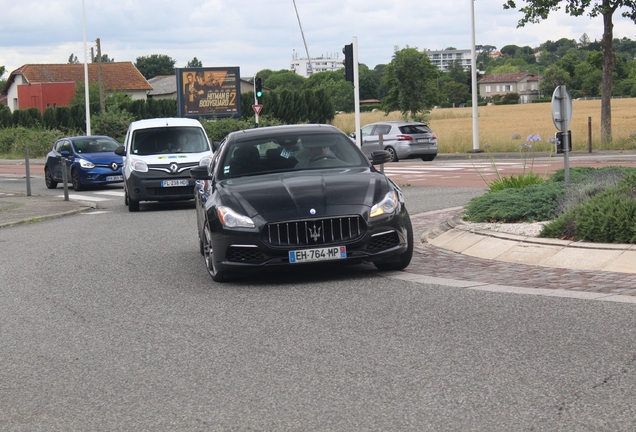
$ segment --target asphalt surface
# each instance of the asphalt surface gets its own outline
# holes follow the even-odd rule
[[[464,227],[457,217],[462,208],[452,208],[411,215],[416,237],[419,241],[416,245],[413,261],[403,274],[393,276],[400,278],[406,277],[428,283],[444,283],[484,289],[511,291],[528,289],[527,294],[554,295],[636,303],[636,265],[631,264],[636,257],[636,247],[624,246],[619,251],[610,245],[586,245],[587,249],[582,252],[579,244],[561,245],[566,254],[575,254],[569,259],[562,260],[555,265],[541,261],[536,257],[554,248],[554,240],[542,240],[498,233],[495,237],[490,233]],[[89,211],[98,207],[97,203],[69,200],[57,197],[0,192],[0,228],[6,228],[16,224],[31,223],[47,219]],[[485,245],[498,240],[496,249],[507,242],[512,242],[524,251],[514,260],[510,260],[511,253],[506,252],[496,259],[492,257],[492,245],[485,247],[475,247],[476,242]],[[614,259],[621,261],[623,265],[611,267],[621,271],[605,271],[600,268],[594,268],[591,263],[608,262]],[[445,237],[456,238],[464,235],[459,246],[451,241],[439,241]],[[40,169],[37,160],[30,169]],[[470,254],[466,252],[472,246]]]

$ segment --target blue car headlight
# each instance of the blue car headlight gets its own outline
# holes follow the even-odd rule
[[[396,191],[389,191],[381,201],[376,204],[372,206],[370,213],[370,218],[371,218],[386,214],[391,214],[395,212],[398,206],[398,199]]]
[[[91,169],[95,167],[95,164],[87,160],[83,159],[80,158],[79,161],[81,168],[86,169]]]

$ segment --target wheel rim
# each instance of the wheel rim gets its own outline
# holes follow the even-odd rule
[[[204,230],[203,243],[204,256],[207,269],[209,274],[214,278],[217,274],[217,270],[214,264],[214,253],[211,238],[211,234],[206,222]]]
[[[391,157],[390,162],[395,162],[397,159],[396,154],[394,149],[390,147],[389,147],[385,149],[390,153]]]

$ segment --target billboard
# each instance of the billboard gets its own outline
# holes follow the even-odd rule
[[[222,118],[235,117],[240,118],[241,114],[240,71],[238,67],[224,67],[214,68],[203,67],[199,68],[176,68],[177,86],[177,100],[178,116],[194,118],[205,117],[213,117]]]

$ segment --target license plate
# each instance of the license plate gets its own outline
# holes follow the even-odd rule
[[[430,140],[428,139],[417,139],[417,142],[420,143],[430,143]]]
[[[346,258],[346,246],[333,246],[335,247],[330,247],[298,250],[296,251],[289,251],[289,259],[290,263],[300,263],[331,260],[344,259]]]
[[[188,179],[184,179],[182,180],[165,180],[161,181],[161,187],[170,187],[187,186],[189,185],[189,181]]]
[[[121,176],[108,176],[106,177],[106,181],[121,181],[123,180],[123,176],[119,175]]]

